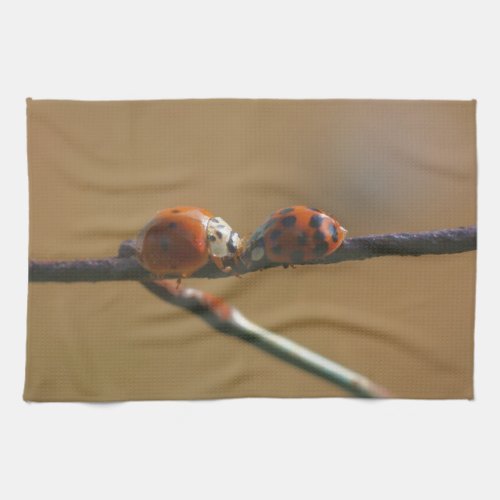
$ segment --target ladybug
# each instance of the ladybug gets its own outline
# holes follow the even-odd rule
[[[239,235],[221,218],[204,209],[190,206],[180,206],[159,211],[151,221],[146,224],[137,237],[136,246],[137,257],[143,267],[156,276],[173,275],[178,277],[178,283],[184,278],[189,276],[204,266],[211,260],[220,269],[225,272],[232,272],[231,267],[224,266],[224,259],[237,257],[242,245]]]
[[[266,258],[269,262],[281,263],[285,266],[301,263],[326,257],[340,247],[347,232],[339,222],[321,210],[304,206],[295,206],[281,209],[272,214],[265,223],[260,226],[251,237],[245,253],[246,258],[253,263],[263,262]]]

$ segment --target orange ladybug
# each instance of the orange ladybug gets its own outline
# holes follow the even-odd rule
[[[204,266],[211,260],[224,272],[231,272],[231,267],[224,266],[224,259],[233,258],[239,254],[242,245],[239,235],[221,218],[204,209],[190,206],[179,206],[159,211],[151,221],[147,223],[138,235],[136,245],[137,256],[142,266],[158,277],[169,275],[178,276],[180,280],[191,275]]]
[[[272,262],[281,263],[286,266],[323,258],[330,254],[340,247],[347,232],[338,221],[321,210],[304,206],[295,206],[281,209],[271,215],[266,222],[257,229],[250,239],[245,254],[253,263],[266,260]]]

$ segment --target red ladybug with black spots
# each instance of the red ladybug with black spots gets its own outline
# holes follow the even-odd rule
[[[321,210],[304,206],[295,206],[281,209],[272,214],[265,223],[256,230],[250,239],[244,256],[254,264],[262,263],[266,260],[270,262],[281,263],[286,266],[323,258],[330,254],[340,247],[347,232],[338,221]]]
[[[161,210],[145,226],[140,232],[136,241],[136,254],[142,266],[158,277],[166,275],[178,276],[179,280],[189,276],[204,266],[210,260],[220,269],[225,272],[232,272],[231,267],[226,265],[226,260],[230,261],[237,257],[241,250],[242,243],[238,235],[223,218],[217,217],[206,209],[190,206],[181,206]]]

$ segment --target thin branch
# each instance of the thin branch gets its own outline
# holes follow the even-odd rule
[[[176,288],[175,284],[166,280],[142,282],[143,286],[162,299],[170,303],[183,308],[197,315],[215,329],[225,334],[239,338],[270,354],[341,387],[351,394],[359,397],[376,398],[390,397],[389,392],[384,388],[374,383],[365,377],[294,342],[275,333],[269,331],[250,321],[235,308],[231,306],[221,299],[205,292],[190,288]]]
[[[300,265],[323,264],[332,264],[341,262],[387,256],[413,256],[461,253],[476,250],[476,226],[470,226],[427,232],[371,235],[346,239],[341,248],[324,259],[308,262]],[[119,256],[98,260],[54,261],[29,261],[29,280],[33,282],[89,282],[127,280],[143,281],[155,279],[139,263],[133,256],[133,241],[126,241],[120,246]],[[241,275],[263,269],[280,266],[280,264],[266,262],[252,263],[247,255],[243,254],[241,262],[234,264],[235,271]],[[210,263],[195,273],[192,277],[203,278],[225,278],[229,276]]]

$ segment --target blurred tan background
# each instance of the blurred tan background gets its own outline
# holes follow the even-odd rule
[[[419,231],[475,224],[476,188],[475,101],[209,100],[116,102],[28,101],[29,174],[30,178],[30,257],[34,259],[81,259],[114,256],[121,241],[132,237],[157,210],[176,205],[198,205],[223,217],[243,235],[249,235],[273,210],[292,205],[313,205],[337,217],[353,236],[374,233]],[[381,258],[335,265],[277,269],[224,280],[191,279],[185,283],[224,297],[254,322],[290,338],[365,375],[388,388],[397,397],[432,398],[471,398],[472,390],[475,252],[456,255]],[[342,390],[237,340],[214,331],[196,317],[163,302],[132,281],[89,284],[29,284],[27,376],[24,398],[37,401],[100,401],[138,399],[185,399],[255,396],[301,397],[346,395]]]

